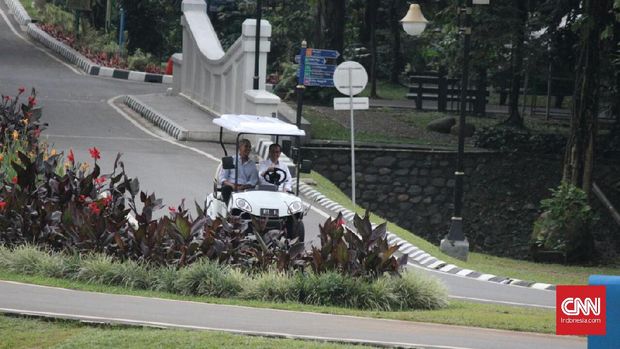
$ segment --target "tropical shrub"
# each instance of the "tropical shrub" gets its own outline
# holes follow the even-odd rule
[[[587,196],[583,190],[563,181],[557,189],[551,189],[552,197],[541,201],[541,206],[544,211],[535,223],[530,241],[530,245],[533,253],[541,251],[554,251],[562,254],[567,262],[588,261],[594,252],[594,246],[593,237],[590,230],[593,217],[593,212],[588,203]]]
[[[402,255],[399,259],[394,256],[400,245],[390,245],[387,239],[386,222],[373,228],[369,217],[369,213],[367,210],[363,219],[356,214],[354,218],[354,224],[357,234],[343,224],[342,213],[334,219],[328,218],[324,225],[320,226],[320,234],[321,248],[313,246],[309,258],[311,267],[315,272],[319,273],[331,270],[336,270],[346,275],[376,278],[386,273],[397,274],[406,263],[409,255]]]
[[[384,275],[376,280],[372,280],[344,275],[334,271],[318,274],[311,272],[284,272],[273,269],[252,274],[244,273],[237,268],[204,259],[187,267],[179,269],[169,266],[158,267],[147,263],[138,262],[116,261],[110,256],[99,254],[78,255],[46,251],[33,245],[24,245],[12,248],[0,246],[0,269],[6,272],[67,278],[89,283],[168,292],[190,295],[239,298],[243,299],[282,302],[297,302],[315,305],[326,305],[382,311],[391,310],[436,309],[443,308],[448,304],[446,289],[436,281],[412,272],[407,272],[401,276]]]
[[[562,152],[566,144],[566,137],[559,134],[544,134],[532,133],[526,130],[522,130],[509,127],[499,127],[484,127],[474,133],[474,142],[476,147],[499,150],[505,152],[534,152],[548,154],[558,154]]]

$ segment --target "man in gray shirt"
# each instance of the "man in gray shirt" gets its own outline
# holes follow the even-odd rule
[[[249,140],[245,139],[241,139],[239,142],[239,153],[235,159],[234,164],[237,169],[237,178],[235,183],[235,168],[231,169],[223,169],[220,173],[219,181],[222,186],[222,195],[225,202],[228,204],[232,191],[242,191],[256,186],[258,182],[258,172],[255,164],[249,157],[251,150],[251,144]]]

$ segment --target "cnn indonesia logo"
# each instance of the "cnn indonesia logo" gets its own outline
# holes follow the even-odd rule
[[[606,335],[606,291],[605,286],[557,286],[556,293],[556,334],[561,335]]]

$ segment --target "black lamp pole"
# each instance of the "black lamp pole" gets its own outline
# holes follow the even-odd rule
[[[256,20],[256,26],[255,49],[255,61],[253,83],[253,89],[258,91],[259,87],[259,68],[260,46],[260,32],[262,12],[262,0],[257,0],[256,15],[257,19]]]
[[[463,219],[462,215],[463,201],[463,186],[464,168],[463,164],[465,131],[466,111],[468,91],[469,59],[469,54],[471,42],[471,26],[472,0],[465,0],[465,7],[461,7],[459,11],[464,14],[463,23],[459,30],[463,37],[463,61],[460,97],[459,124],[457,160],[455,175],[454,206],[454,213],[451,219],[451,224],[447,239],[453,241],[462,241],[466,239],[463,230]]]

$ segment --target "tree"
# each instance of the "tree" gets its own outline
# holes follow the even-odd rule
[[[128,44],[129,51],[132,52],[138,48],[145,52],[151,53],[162,60],[180,49],[181,41],[181,29],[179,21],[181,14],[181,0],[173,0],[169,1],[159,0],[121,0],[117,3],[125,9],[126,13],[126,29],[129,33]]]
[[[389,13],[389,25],[392,38],[391,46],[392,56],[391,54],[392,59],[390,73],[390,82],[397,84],[399,83],[399,77],[404,65],[402,52],[401,49],[401,41],[400,37],[401,33],[401,28],[399,20],[402,16],[400,13],[403,6],[400,6],[405,3],[400,0],[392,0],[390,4]]]
[[[378,55],[376,35],[377,28],[377,13],[379,10],[379,0],[367,0],[366,3],[365,14],[366,24],[369,28],[371,61],[370,68],[370,80],[371,84],[370,97],[373,98],[377,98],[377,67]]]
[[[346,0],[317,0],[317,22],[315,36],[315,47],[331,49],[343,52],[344,46],[344,34],[346,19]]]
[[[583,189],[588,195],[591,189],[594,161],[600,93],[599,78],[602,47],[603,42],[601,35],[609,20],[609,16],[612,5],[611,0],[584,0],[582,4],[583,8],[583,17],[580,23],[580,41],[578,61],[575,68],[576,78],[571,119],[571,129],[564,157],[563,180]]]
[[[509,113],[508,119],[506,119],[504,123],[509,126],[524,127],[523,119],[519,112],[519,99],[522,82],[524,55],[525,34],[528,15],[527,6],[527,2],[522,0],[513,0],[515,13],[516,22],[513,35],[511,54],[511,73],[512,78],[510,86]]]

